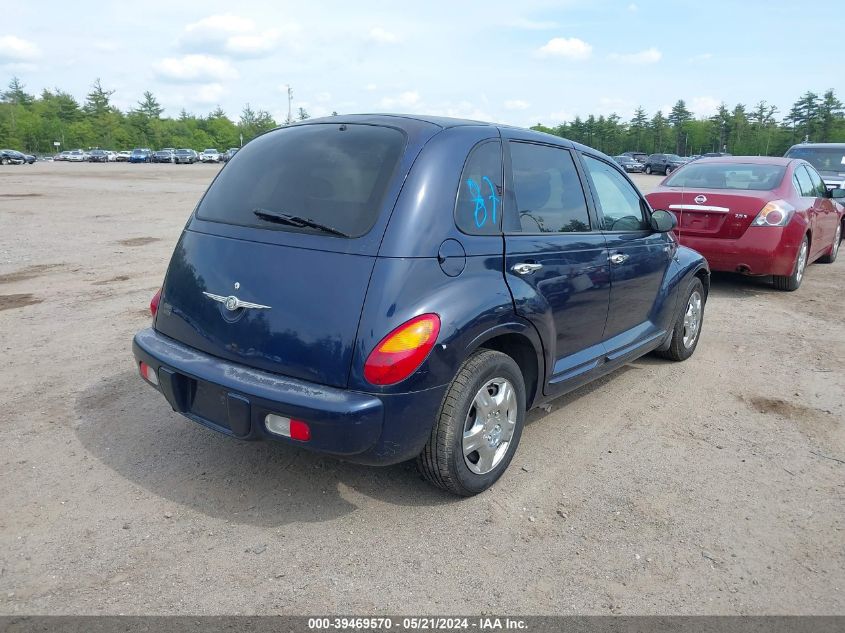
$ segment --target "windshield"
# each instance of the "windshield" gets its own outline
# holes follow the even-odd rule
[[[731,189],[754,190],[770,190],[775,188],[781,183],[786,167],[779,165],[724,163],[689,163],[683,168],[673,174],[663,185],[670,187],[681,187],[695,189]]]
[[[268,221],[255,214],[255,209],[282,214],[294,215],[337,230],[352,237],[358,237],[369,231],[379,215],[382,199],[404,148],[404,135],[395,129],[366,125],[311,124],[277,130],[258,138],[239,150],[237,159],[228,164],[213,183],[199,206],[197,218],[276,230],[315,232],[315,228]]]
[[[845,148],[821,148],[797,147],[789,150],[786,156],[792,158],[803,159],[810,163],[819,171],[837,172],[845,172]]]

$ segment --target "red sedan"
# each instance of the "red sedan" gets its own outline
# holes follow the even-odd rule
[[[698,160],[686,165],[663,180],[656,190],[646,196],[652,208],[672,211],[678,218],[676,235],[680,243],[696,250],[705,256],[712,270],[735,272],[751,275],[773,275],[776,288],[795,291],[801,284],[806,266],[818,259],[827,263],[835,261],[842,236],[845,189],[828,190],[816,170],[805,160],[767,157],[719,157]]]

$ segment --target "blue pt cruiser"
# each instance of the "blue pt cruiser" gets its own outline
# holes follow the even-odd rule
[[[414,458],[429,481],[459,495],[475,495],[492,485],[509,465],[521,437],[526,410],[571,390],[651,351],[677,361],[690,357],[698,342],[709,285],[707,261],[673,239],[674,215],[653,210],[613,159],[587,147],[533,131],[461,120],[387,115],[356,115],[313,120],[272,131],[250,142],[223,168],[200,201],[178,241],[161,290],[152,300],[153,326],[135,335],[133,350],[139,372],[181,415],[238,439],[273,439],[367,464],[390,464]]]

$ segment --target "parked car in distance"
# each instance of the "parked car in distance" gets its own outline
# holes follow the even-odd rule
[[[117,159],[117,152],[109,150],[106,150],[106,151],[108,162],[115,162]]]
[[[806,266],[817,260],[828,263],[835,261],[841,240],[843,207],[835,202],[845,199],[845,189],[828,190],[817,171],[807,161],[769,157],[722,157],[697,160],[667,177],[647,198],[652,208],[673,211],[678,217],[677,235],[680,243],[696,250],[705,256],[712,270],[735,272],[748,275],[773,275],[775,286],[782,290],[795,291],[802,282]]]
[[[200,159],[202,163],[213,162],[220,162],[220,156],[219,152],[215,149],[205,149],[200,155]]]
[[[69,151],[67,159],[70,162],[84,162],[88,159],[88,153],[80,149],[79,149]]]
[[[175,150],[171,149],[164,149],[155,152],[152,157],[152,162],[159,163],[174,163],[174,154]]]
[[[733,155],[727,152],[708,152],[700,155],[698,158],[703,158],[724,157],[728,157]]]
[[[0,149],[0,165],[9,165],[11,164],[18,165],[22,164],[26,161],[22,153],[9,149]]]
[[[627,151],[629,152],[624,152],[620,155],[630,157],[637,161],[637,162],[644,163],[649,156],[645,152],[633,151]]]
[[[108,162],[108,153],[101,149],[92,149],[88,154],[88,162],[100,162],[104,163]]]
[[[550,400],[653,350],[676,361],[692,356],[699,338],[710,277],[704,258],[673,239],[674,215],[650,209],[636,187],[612,159],[587,147],[534,131],[435,117],[360,115],[314,119],[271,131],[249,142],[211,184],[178,240],[162,289],[152,300],[153,325],[135,335],[133,350],[141,376],[165,397],[174,410],[210,428],[240,439],[273,439],[367,464],[394,464],[413,458],[428,481],[459,495],[473,495],[491,486],[507,468],[519,443],[527,409]]]
[[[16,160],[16,164],[34,164],[37,158],[33,155],[23,153],[16,150],[4,150],[8,155],[14,157]]]
[[[68,161],[70,151],[62,151],[54,156],[54,161]]]
[[[191,164],[195,163],[197,159],[196,152],[191,149],[183,148],[175,150],[174,155],[174,162],[178,164]]]
[[[224,152],[220,155],[220,159],[224,162],[228,162],[237,152],[239,148],[230,148]]]
[[[131,153],[128,162],[133,163],[148,163],[152,162],[152,150],[148,148],[134,148]]]
[[[620,155],[613,158],[627,173],[641,173],[644,168],[643,164],[631,157],[626,155]]]
[[[115,161],[120,162],[128,162],[131,156],[131,152],[127,150],[117,152],[115,157]]]
[[[819,172],[828,188],[845,188],[845,143],[805,143],[792,146],[784,155],[789,158],[802,159],[808,162]]]
[[[647,174],[652,174],[654,173],[666,175],[686,164],[686,160],[675,154],[656,153],[649,155],[644,164],[644,172]]]

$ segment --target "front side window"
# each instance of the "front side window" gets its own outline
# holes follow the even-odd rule
[[[462,232],[473,235],[489,235],[499,233],[502,219],[503,169],[501,141],[487,141],[476,146],[471,152],[465,164],[461,177],[455,208],[455,220],[458,227]]]
[[[648,225],[645,220],[640,196],[636,190],[622,174],[610,165],[600,160],[584,155],[584,162],[593,185],[597,200],[603,216],[603,229],[607,231],[636,231],[648,229]]]
[[[513,174],[513,186],[521,231],[527,233],[583,232],[591,230],[588,210],[584,193],[571,153],[565,149],[513,141],[510,146]]]

